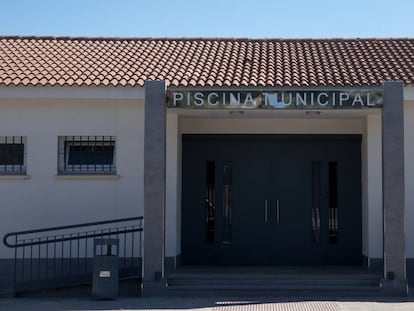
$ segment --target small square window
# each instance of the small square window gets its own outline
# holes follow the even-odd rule
[[[26,137],[20,136],[0,136],[0,175],[22,175],[26,174]]]
[[[59,174],[116,174],[115,157],[115,137],[111,136],[63,136],[59,138],[59,159],[58,168]]]

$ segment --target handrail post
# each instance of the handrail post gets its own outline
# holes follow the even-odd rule
[[[13,285],[13,295],[15,296],[17,292],[16,283],[17,285],[17,248],[15,248],[14,251],[14,268]],[[17,246],[18,237],[17,233],[15,236],[15,243]]]

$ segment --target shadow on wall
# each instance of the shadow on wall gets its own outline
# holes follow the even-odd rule
[[[0,297],[6,295],[8,295],[13,292],[14,270],[14,263],[13,259],[0,259]],[[1,309],[0,307],[0,310],[7,310],[5,309]]]

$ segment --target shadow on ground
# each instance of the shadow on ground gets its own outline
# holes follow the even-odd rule
[[[0,310],[5,311],[90,311],[117,310],[201,310],[205,309],[246,310],[307,310],[315,311],[322,310],[348,310],[348,305],[350,310],[362,310],[372,304],[377,306],[376,310],[414,310],[414,297],[396,298],[389,298],[345,299],[341,298],[337,299],[305,298],[273,298],[269,297],[259,298],[228,297],[200,298],[159,297],[155,298],[121,298],[117,300],[93,300],[89,298],[58,298],[55,297],[51,298],[6,298],[0,299]]]

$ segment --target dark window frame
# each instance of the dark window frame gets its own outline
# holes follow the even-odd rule
[[[26,175],[27,167],[26,163],[27,153],[27,136],[0,136],[0,175],[6,176],[9,175]]]
[[[59,136],[58,165],[58,174],[62,175],[73,174],[116,174],[116,138],[113,136]]]

